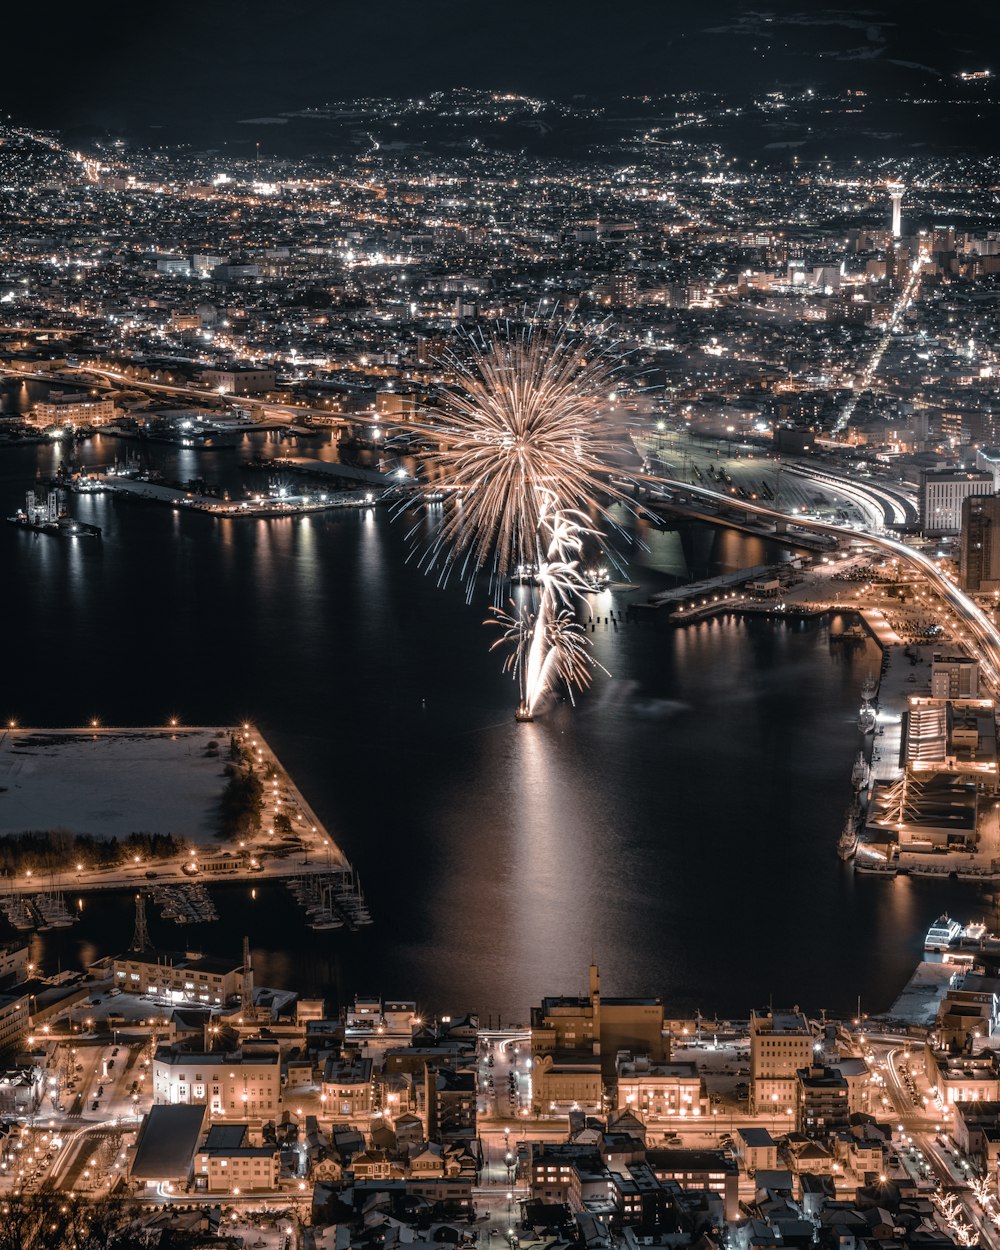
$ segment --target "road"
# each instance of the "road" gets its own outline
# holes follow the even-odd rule
[[[961,1213],[973,1227],[984,1245],[993,1250],[1000,1250],[1000,1237],[995,1226],[976,1198],[968,1182],[970,1171],[966,1161],[964,1166],[957,1152],[947,1146],[941,1129],[949,1113],[936,1106],[932,1098],[920,1092],[923,1061],[907,1047],[890,1041],[887,1045],[873,1039],[876,1069],[884,1079],[884,1094],[896,1119],[896,1131],[899,1137],[898,1150],[902,1166],[916,1179],[936,1177],[941,1189],[956,1195]]]
[[[918,258],[913,262],[910,275],[897,300],[884,333],[880,338],[862,373],[860,385],[856,386],[850,398],[845,405],[834,427],[834,433],[842,432],[850,422],[861,394],[871,387],[882,361],[883,356],[902,317],[918,293],[922,272],[922,260]]]

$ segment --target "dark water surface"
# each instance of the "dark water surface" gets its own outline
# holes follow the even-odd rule
[[[459,587],[439,588],[406,559],[405,527],[380,510],[298,519],[226,521],[98,497],[73,497],[73,513],[104,528],[104,542],[64,541],[0,525],[3,649],[0,715],[36,725],[161,723],[172,714],[191,724],[254,718],[361,875],[376,924],[359,934],[310,932],[283,886],[219,887],[221,922],[181,931],[152,917],[153,940],[237,956],[243,931],[250,934],[260,983],[291,985],[338,1002],[357,991],[416,998],[428,1010],[465,1010],[522,1019],[542,994],[578,991],[591,955],[600,962],[607,993],[661,993],[673,1007],[740,1015],[769,999],[837,1010],[886,1008],[911,972],[929,922],[946,907],[965,920],[983,912],[974,886],[929,881],[856,879],[834,854],[859,737],[854,723],[861,681],[877,663],[876,648],[831,647],[827,622],[778,623],[730,617],[675,630],[653,611],[616,630],[602,618],[674,580],[763,562],[780,554],[760,541],[709,527],[643,532],[647,550],[632,550],[629,574],[642,590],[600,597],[594,650],[607,669],[574,708],[561,704],[531,726],[514,724],[515,689],[488,650],[484,597],[468,606]],[[46,970],[75,965],[129,944],[133,917],[128,899],[90,896],[77,928],[36,937]],[[168,477],[201,476],[239,486],[239,464],[263,444],[257,435],[236,449],[198,452],[157,445],[150,454]],[[67,449],[46,445],[0,449],[0,515],[12,513],[37,473],[50,474]],[[131,445],[104,436],[72,453],[93,463],[108,463]],[[318,455],[314,439],[296,450]]]

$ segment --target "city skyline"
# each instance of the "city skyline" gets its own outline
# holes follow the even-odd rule
[[[197,1250],[206,1245],[312,1250],[1000,1250],[1000,239],[994,8],[768,6],[424,4],[177,5],[56,11],[40,43],[37,14],[13,13],[0,125],[0,1250]]]

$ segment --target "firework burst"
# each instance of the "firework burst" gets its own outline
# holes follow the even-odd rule
[[[603,432],[600,407],[612,390],[622,360],[613,343],[597,333],[589,338],[560,322],[514,329],[504,322],[469,336],[467,353],[448,352],[442,362],[458,383],[446,391],[430,433],[440,446],[427,465],[438,483],[449,490],[454,504],[424,557],[428,567],[460,568],[466,580],[487,566],[499,583],[518,566],[534,561],[540,524],[553,499],[561,510],[608,512],[598,497],[612,501],[622,498],[606,481],[607,469],[601,458],[613,449]]]

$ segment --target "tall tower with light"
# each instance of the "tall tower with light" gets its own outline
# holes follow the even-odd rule
[[[899,239],[901,235],[901,205],[905,188],[901,182],[893,181],[888,184],[888,190],[890,198],[892,211],[892,234],[894,239]]]

